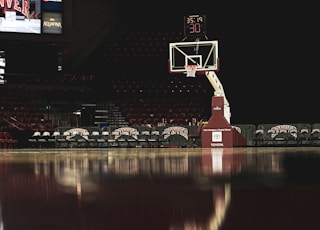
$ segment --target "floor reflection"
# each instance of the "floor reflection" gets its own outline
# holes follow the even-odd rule
[[[320,202],[318,195],[320,191],[318,181],[320,156],[317,148],[231,148],[227,149],[175,148],[161,149],[155,148],[137,149],[24,149],[3,150],[0,154],[0,230],[75,229],[95,230],[100,229],[134,229],[173,230],[188,229],[192,230],[257,229],[308,229],[319,225],[315,216]]]

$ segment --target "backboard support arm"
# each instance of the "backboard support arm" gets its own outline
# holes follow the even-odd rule
[[[230,125],[230,120],[231,116],[230,107],[229,103],[225,95],[225,93],[222,84],[214,71],[207,71],[206,74],[206,76],[215,91],[214,94],[216,96],[222,96],[224,99],[224,115],[226,119],[229,123]]]

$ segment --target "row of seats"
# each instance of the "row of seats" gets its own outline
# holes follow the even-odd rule
[[[214,93],[212,88],[206,78],[189,79],[182,76],[174,76],[166,77],[164,76],[159,79],[152,79],[152,81],[146,81],[145,79],[123,80],[114,79],[112,82],[112,92],[115,98],[114,101],[119,106],[120,110],[130,125],[136,126],[140,125],[149,124],[152,126],[156,126],[160,123],[168,125],[179,125],[183,126],[188,125],[194,125],[195,121],[198,121],[210,115],[210,105],[212,96]]]
[[[96,129],[89,130],[78,128],[54,131],[52,134],[48,131],[42,132],[36,131],[27,139],[31,147],[45,147],[68,148],[76,147],[77,148],[81,147],[83,148],[90,147],[94,148],[99,147],[123,147],[127,148],[132,147],[166,147],[175,145],[177,146],[186,147],[190,145],[194,146],[195,144],[191,138],[190,140],[186,137],[177,137],[167,138],[168,136],[164,130],[159,130],[148,127],[130,128],[132,127],[111,129],[108,127],[100,131]]]
[[[255,141],[255,145],[260,146],[268,146],[273,145],[280,146],[303,145],[320,145],[320,124],[318,123],[313,124],[303,123],[297,124],[261,124],[257,125],[254,136],[253,140]]]
[[[201,143],[200,126],[154,126],[156,127],[140,126],[138,127],[130,126],[128,127],[105,127],[101,129],[94,127],[92,129],[76,128],[62,128],[58,129],[52,133],[48,131],[42,132],[36,131],[28,140],[30,146],[37,147],[163,147],[168,146],[191,147],[200,147]],[[244,136],[247,141],[247,146],[283,146],[320,145],[320,123],[311,124],[305,123],[299,124],[261,124],[257,125],[251,124],[241,124],[231,125],[235,128]]]

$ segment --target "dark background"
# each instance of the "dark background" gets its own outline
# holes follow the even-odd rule
[[[136,29],[136,22],[139,29],[158,30],[165,28],[169,31],[175,29],[183,32],[183,17],[192,14],[204,14],[207,18],[207,33],[209,40],[218,40],[219,46],[220,70],[217,74],[224,87],[226,96],[230,103],[233,123],[285,123],[320,122],[320,113],[317,107],[318,83],[317,73],[319,46],[317,41],[319,37],[316,32],[316,14],[314,6],[310,5],[294,3],[287,4],[274,1],[255,2],[251,1],[230,2],[220,1],[185,1],[172,5],[172,1],[165,1],[161,3],[143,3],[124,1],[126,15],[132,15],[129,19],[125,16],[124,23],[131,29]]]
[[[147,61],[139,57],[129,56],[130,62],[114,63],[115,58],[107,53],[118,40],[130,48],[139,34],[143,34],[153,38],[161,32],[175,33],[177,38],[183,39],[183,17],[192,14],[202,14],[207,16],[207,36],[209,40],[218,40],[219,48],[220,70],[217,74],[224,87],[225,92],[231,108],[232,115],[231,119],[232,123],[315,123],[320,121],[320,113],[318,107],[318,73],[319,51],[318,36],[316,32],[317,15],[315,6],[295,3],[286,4],[273,1],[263,2],[237,2],[233,3],[218,1],[191,1],[175,2],[169,1],[153,2],[131,1],[123,0],[114,2],[107,1],[112,7],[106,7],[106,2],[96,0],[89,4],[85,1],[77,1],[65,2],[65,34],[61,36],[43,36],[18,38],[19,44],[23,44],[27,40],[35,40],[38,46],[39,42],[52,45],[45,51],[27,49],[23,51],[24,55],[17,55],[20,49],[8,54],[8,69],[12,66],[11,62],[14,58],[16,63],[23,63],[22,58],[26,66],[21,66],[20,71],[30,71],[34,68],[38,68],[40,72],[54,71],[57,50],[64,53],[65,71],[72,72],[93,72],[98,76],[109,77],[110,71],[125,76],[135,73],[149,81],[157,77],[170,78],[167,68],[168,50],[168,41],[164,40],[166,48],[155,52],[159,57]],[[111,22],[105,24],[104,30],[99,23],[104,19]],[[102,39],[98,40],[102,32],[109,30]],[[2,41],[6,42],[10,41],[2,36]],[[137,60],[132,65],[132,58]],[[136,36],[131,40],[130,35]],[[90,33],[92,37],[85,36]]]

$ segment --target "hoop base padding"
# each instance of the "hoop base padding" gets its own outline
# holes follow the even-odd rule
[[[221,96],[213,96],[211,105],[212,113],[207,125],[202,129],[202,148],[230,148],[235,147],[246,146],[247,142],[244,136],[243,136],[235,129],[234,129],[226,119],[224,115],[224,98]]]

